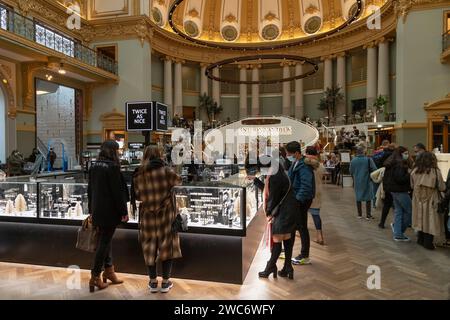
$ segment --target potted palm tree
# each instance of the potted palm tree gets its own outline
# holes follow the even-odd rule
[[[214,101],[212,97],[207,95],[208,94],[204,94],[199,97],[199,104],[200,110],[205,110],[206,113],[209,121],[211,123],[215,122],[215,117],[223,111],[223,107],[216,102]]]
[[[332,86],[331,88],[327,88],[325,92],[324,91],[324,95],[321,99],[318,106],[320,111],[321,110],[326,110],[327,112],[327,124],[329,127],[330,123],[330,119],[335,117],[336,108],[338,104],[342,101],[343,101],[344,97],[339,86]]]
[[[389,121],[389,114],[387,108],[387,106],[389,102],[386,96],[380,95],[379,95],[375,101],[373,106],[376,111],[377,114],[382,114],[384,115],[385,121]]]

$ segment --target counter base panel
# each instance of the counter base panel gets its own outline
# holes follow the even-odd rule
[[[180,242],[183,258],[175,260],[172,275],[175,278],[242,284],[264,233],[263,219],[258,215],[247,230],[247,237],[213,235],[184,233],[180,234]],[[81,251],[75,248],[78,227],[27,223],[0,222],[0,261],[7,262],[49,266],[66,268],[73,265],[78,266],[82,269],[90,269],[93,261],[93,254]],[[138,239],[138,230],[117,229],[113,241],[113,255],[114,263],[118,272],[147,275],[147,271]]]

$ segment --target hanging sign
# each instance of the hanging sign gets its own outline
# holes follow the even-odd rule
[[[127,131],[149,131],[153,130],[153,102],[127,102],[126,105],[126,119]]]

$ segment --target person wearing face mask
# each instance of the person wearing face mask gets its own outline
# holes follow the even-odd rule
[[[295,234],[297,230],[300,232],[301,242],[302,243],[300,255],[292,259],[292,263],[296,265],[303,265],[311,263],[309,258],[310,244],[310,238],[308,228],[308,211],[315,196],[315,180],[313,168],[306,164],[301,152],[301,146],[298,142],[294,141],[286,145],[287,159],[292,162],[291,166],[288,173],[295,195],[297,201],[298,213],[296,217],[296,226],[292,236],[293,242],[295,241]]]
[[[393,153],[385,162],[384,165],[386,169],[383,180],[383,187],[385,191],[391,193],[394,203],[394,221],[391,225],[395,241],[405,242],[410,240],[404,233],[411,224],[412,214],[412,202],[410,194],[411,190],[410,179],[410,170],[412,166],[412,162],[407,148],[400,146]]]
[[[414,151],[416,160],[422,153],[426,152],[426,148],[424,144],[422,143],[418,143],[413,147]]]

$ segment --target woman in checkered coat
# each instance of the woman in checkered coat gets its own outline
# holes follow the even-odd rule
[[[158,292],[158,285],[156,267],[156,261],[162,262],[162,271],[163,279],[161,292],[167,292],[171,289],[172,284],[169,280],[172,267],[172,263],[173,259],[182,257],[181,253],[178,234],[172,232],[172,224],[176,217],[176,213],[172,197],[172,190],[174,186],[181,184],[181,177],[177,175],[174,171],[167,167],[163,161],[160,149],[153,145],[146,148],[141,166],[134,173],[132,185],[132,203],[134,200],[141,201],[139,216],[139,236],[150,279],[149,287],[152,292]]]

